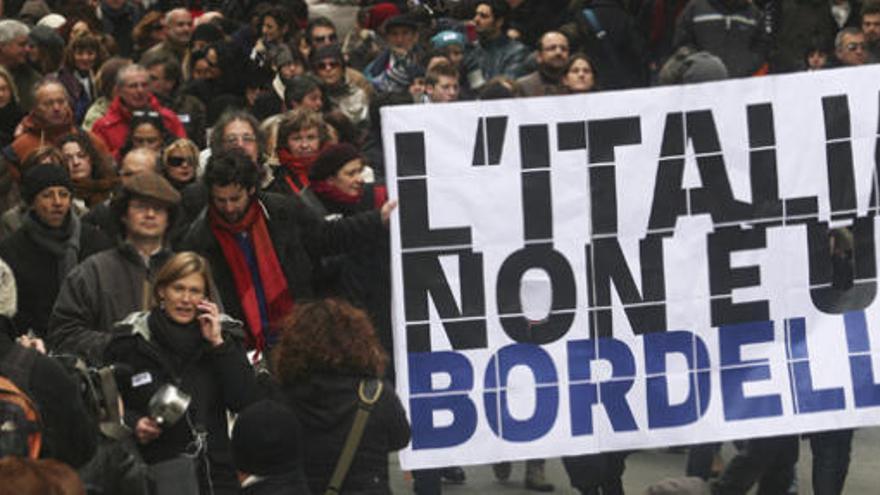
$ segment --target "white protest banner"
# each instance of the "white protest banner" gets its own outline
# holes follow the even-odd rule
[[[880,66],[586,95],[387,108],[381,115],[391,196],[400,199],[392,224],[393,296],[397,389],[412,422],[413,441],[400,458],[407,469],[644,448],[878,424],[880,416],[880,303],[876,300]]]

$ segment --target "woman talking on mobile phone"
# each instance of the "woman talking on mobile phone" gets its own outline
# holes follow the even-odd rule
[[[126,366],[132,378],[117,380],[125,407],[124,421],[132,429],[144,461],[154,466],[165,461],[193,460],[200,494],[238,493],[238,485],[231,458],[226,409],[236,412],[259,398],[253,372],[239,343],[243,335],[241,323],[222,314],[212,299],[216,291],[212,289],[212,279],[207,261],[196,253],[183,252],[175,255],[159,270],[154,285],[151,311],[132,313],[116,326],[117,333],[105,352],[106,362]],[[174,423],[158,415],[150,402],[163,385],[172,385],[191,399],[185,413]]]

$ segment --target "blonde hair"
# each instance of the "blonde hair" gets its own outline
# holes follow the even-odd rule
[[[179,138],[174,141],[164,148],[162,155],[162,162],[163,168],[172,151],[179,149],[184,150],[187,154],[187,161],[194,169],[198,168],[199,149],[195,143],[186,138]]]
[[[194,252],[186,251],[174,254],[162,267],[157,274],[153,286],[151,297],[150,306],[154,308],[158,306],[160,299],[159,292],[178,280],[193,274],[198,274],[202,276],[205,284],[205,298],[209,300],[213,300],[213,296],[216,292],[214,285],[209,263],[205,258]]]

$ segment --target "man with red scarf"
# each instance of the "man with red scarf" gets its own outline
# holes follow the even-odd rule
[[[216,285],[227,314],[244,322],[248,330],[247,347],[262,354],[276,343],[279,324],[289,314],[297,300],[315,297],[316,270],[322,256],[342,252],[383,234],[383,222],[387,222],[395,202],[386,203],[381,210],[368,212],[335,222],[325,222],[296,197],[258,191],[259,170],[252,160],[240,151],[234,149],[211,157],[203,177],[205,187],[209,193],[209,205],[195,221],[183,242],[183,249],[196,251],[208,259],[213,269]]]

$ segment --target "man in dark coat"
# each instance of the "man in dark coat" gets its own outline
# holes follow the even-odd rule
[[[494,77],[503,75],[512,78],[517,78],[526,74],[526,61],[529,55],[527,47],[518,41],[508,38],[504,30],[510,10],[508,4],[503,0],[484,0],[477,4],[475,16],[473,20],[479,40],[471,51],[465,55],[464,64],[466,68],[468,81],[472,88],[477,88]]]
[[[525,96],[541,96],[559,94],[564,94],[564,88],[560,81],[564,75],[569,56],[569,43],[567,37],[559,32],[551,31],[544,34],[539,40],[536,58],[538,65],[537,70],[517,80],[518,85]]]
[[[33,350],[20,348],[13,338],[12,319],[16,312],[16,281],[9,267],[0,259],[0,364],[0,371],[33,400],[40,414],[42,429],[42,440],[41,457],[57,459],[77,469],[84,464],[95,454],[98,435],[97,422],[90,418],[76,385],[59,363]],[[6,367],[17,359],[19,373],[10,373]]]
[[[708,51],[722,60],[731,77],[743,77],[755,74],[765,62],[771,42],[764,31],[764,21],[763,14],[753,3],[746,0],[691,0],[679,16],[674,43],[676,49],[682,46],[690,46],[699,50]]]
[[[80,261],[92,254],[112,246],[111,242],[93,226],[81,223],[79,218],[71,211],[72,183],[66,167],[60,164],[42,164],[31,168],[25,172],[22,183],[22,196],[28,206],[21,228],[0,244],[0,255],[11,267],[17,280],[19,310],[14,321],[19,335],[32,329],[40,338],[46,334],[49,314],[64,278]]]
[[[248,331],[247,346],[260,352],[272,347],[277,339],[280,321],[292,310],[295,301],[312,297],[320,259],[323,255],[336,254],[383,233],[379,210],[369,212],[327,224],[296,197],[258,192],[259,172],[254,163],[241,151],[234,149],[211,157],[202,180],[209,193],[209,205],[194,222],[181,245],[182,250],[192,250],[207,258],[213,270],[216,285],[227,314],[244,322]],[[387,222],[395,203],[391,202],[382,207],[381,218]]]
[[[88,258],[71,272],[62,285],[50,318],[47,342],[51,349],[80,355],[95,363],[101,363],[104,348],[110,340],[113,326],[132,312],[147,308],[151,287],[151,279],[171,255],[165,244],[166,231],[173,222],[174,207],[180,200],[180,195],[164,178],[151,172],[142,172],[124,180],[122,194],[113,200],[112,209],[124,227],[125,239],[115,248],[106,250]]]

